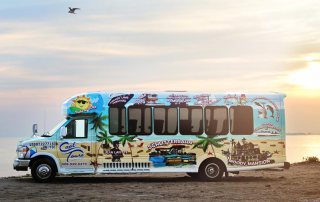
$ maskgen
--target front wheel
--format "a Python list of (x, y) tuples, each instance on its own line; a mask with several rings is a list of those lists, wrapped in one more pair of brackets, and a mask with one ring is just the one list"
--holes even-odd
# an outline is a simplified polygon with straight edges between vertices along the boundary
[(32, 165), (31, 169), (31, 173), (34, 180), (41, 183), (48, 182), (52, 181), (56, 174), (53, 163), (50, 160), (46, 159), (39, 159)]
[(223, 164), (222, 166), (220, 162), (213, 160), (209, 160), (211, 161), (204, 162), (200, 167), (199, 171), (199, 175), (202, 180), (211, 181), (217, 181), (221, 180), (222, 177), (224, 172), (225, 172), (224, 169)]

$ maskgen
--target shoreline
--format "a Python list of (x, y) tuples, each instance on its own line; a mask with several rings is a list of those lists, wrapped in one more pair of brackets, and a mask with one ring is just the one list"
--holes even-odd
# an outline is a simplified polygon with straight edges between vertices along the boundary
[(281, 171), (268, 170), (244, 171), (237, 175), (233, 175), (226, 178), (219, 182), (207, 182), (199, 181), (189, 177), (183, 173), (154, 173), (148, 174), (96, 175), (74, 176), (62, 176), (58, 177), (51, 183), (35, 183), (29, 175), (21, 176), (13, 176), (0, 178), (0, 200), (15, 200), (33, 198), (33, 200), (56, 201), (66, 200), (93, 201), (111, 200), (132, 201), (148, 201), (157, 199), (157, 201), (191, 201), (196, 200), (205, 201), (215, 199), (221, 201), (231, 201), (238, 200), (245, 201), (250, 200), (269, 201), (273, 200), (280, 201), (293, 201), (320, 200), (319, 183), (319, 175), (320, 163), (301, 162), (292, 164), (290, 169)]

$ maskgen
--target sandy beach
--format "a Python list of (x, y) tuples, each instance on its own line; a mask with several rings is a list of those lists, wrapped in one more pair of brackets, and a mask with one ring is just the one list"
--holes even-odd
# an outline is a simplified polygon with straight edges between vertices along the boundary
[(230, 176), (224, 179), (220, 182), (202, 182), (191, 178), (184, 174), (152, 174), (120, 175), (80, 176), (57, 177), (52, 183), (42, 184), (34, 182), (30, 176), (0, 178), (0, 201), (16, 200), (37, 201), (99, 201), (106, 200), (129, 201), (206, 201), (210, 200), (229, 201), (241, 200), (260, 201), (320, 201), (319, 183), (320, 177), (319, 173), (320, 163), (300, 163), (298, 164), (293, 164), (289, 170), (277, 171), (271, 171), (267, 170), (261, 171), (242, 172), (238, 175)]

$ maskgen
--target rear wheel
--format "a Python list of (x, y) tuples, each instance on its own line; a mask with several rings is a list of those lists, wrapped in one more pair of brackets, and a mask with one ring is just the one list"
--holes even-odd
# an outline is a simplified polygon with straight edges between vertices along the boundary
[(199, 171), (199, 175), (202, 180), (211, 181), (217, 181), (221, 180), (222, 177), (224, 172), (225, 172), (223, 165), (218, 161), (216, 160), (210, 160), (208, 161), (203, 163), (200, 167)]
[(33, 163), (33, 164), (31, 168), (31, 172), (32, 176), (35, 181), (43, 183), (44, 182), (50, 182), (55, 177), (56, 173), (54, 165), (50, 160), (46, 159), (40, 159)]

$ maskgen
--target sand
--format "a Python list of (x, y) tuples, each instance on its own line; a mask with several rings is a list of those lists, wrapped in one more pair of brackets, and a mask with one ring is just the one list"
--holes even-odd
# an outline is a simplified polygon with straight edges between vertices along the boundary
[(35, 183), (30, 176), (1, 178), (0, 181), (0, 201), (20, 200), (33, 201), (140, 201), (206, 201), (210, 200), (225, 201), (313, 201), (320, 201), (320, 163), (301, 163), (292, 165), (289, 170), (277, 171), (258, 171), (242, 172), (238, 175), (230, 176), (219, 182), (204, 182), (193, 179), (184, 174), (146, 174), (124, 175), (73, 176), (65, 177), (57, 177), (53, 182), (44, 184)]

